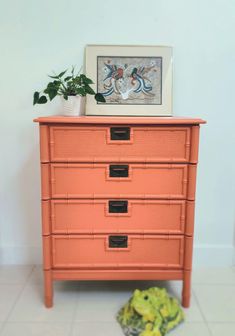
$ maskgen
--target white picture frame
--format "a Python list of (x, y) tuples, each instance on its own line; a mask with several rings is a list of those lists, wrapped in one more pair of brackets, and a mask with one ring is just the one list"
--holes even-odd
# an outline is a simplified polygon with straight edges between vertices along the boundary
[(99, 92), (105, 95), (106, 103), (97, 103), (93, 96), (87, 95), (85, 115), (120, 116), (172, 116), (172, 47), (167, 46), (107, 45), (86, 45), (85, 70), (86, 76), (92, 79), (94, 83), (91, 85), (95, 92)]

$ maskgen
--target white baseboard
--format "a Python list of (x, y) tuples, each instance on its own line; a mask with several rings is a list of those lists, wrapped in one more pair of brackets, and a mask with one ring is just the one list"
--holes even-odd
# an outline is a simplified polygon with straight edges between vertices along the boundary
[(204, 244), (202, 245), (195, 245), (194, 249), (193, 262), (193, 266), (200, 267), (200, 266), (217, 267), (229, 267), (234, 265), (234, 261), (235, 249), (233, 246), (223, 245), (210, 245)]
[[(194, 249), (193, 260), (193, 265), (197, 267), (201, 267), (205, 266), (212, 267), (228, 267), (234, 265), (235, 259), (235, 249), (233, 246), (221, 245), (195, 245)], [(0, 264), (42, 264), (42, 254), (41, 247), (14, 247), (6, 246), (0, 248)]]
[(0, 248), (0, 264), (16, 264), (23, 265), (42, 264), (42, 252), (41, 247), (21, 247), (23, 246), (15, 247), (6, 246)]

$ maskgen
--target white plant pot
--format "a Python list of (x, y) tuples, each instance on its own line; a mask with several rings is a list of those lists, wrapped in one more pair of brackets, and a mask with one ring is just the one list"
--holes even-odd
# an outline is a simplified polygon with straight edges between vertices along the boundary
[(63, 98), (62, 97), (63, 105), (63, 115), (66, 116), (79, 116), (84, 115), (85, 99), (85, 97), (77, 96), (70, 96), (69, 95), (68, 100), (66, 100)]

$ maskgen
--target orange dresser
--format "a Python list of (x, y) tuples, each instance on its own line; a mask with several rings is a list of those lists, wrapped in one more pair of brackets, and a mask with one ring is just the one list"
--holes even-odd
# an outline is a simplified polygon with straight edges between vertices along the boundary
[(190, 289), (192, 261), (196, 175), (198, 156), (199, 128), (204, 121), (200, 119), (165, 117), (44, 117), (34, 120), (40, 123), (41, 189), (42, 207), (43, 263), (45, 286), (45, 305), (50, 308), (53, 303), (53, 280), (183, 280), (182, 305), (187, 308), (190, 303)]

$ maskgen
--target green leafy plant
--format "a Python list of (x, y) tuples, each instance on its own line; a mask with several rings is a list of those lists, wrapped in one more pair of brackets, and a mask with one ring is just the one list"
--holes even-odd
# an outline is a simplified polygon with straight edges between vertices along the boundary
[(93, 84), (93, 81), (84, 74), (78, 74), (80, 73), (75, 74), (75, 69), (73, 66), (71, 72), (68, 76), (67, 70), (63, 71), (57, 75), (48, 75), (53, 81), (49, 82), (46, 88), (41, 92), (35, 91), (33, 97), (33, 105), (38, 104), (44, 104), (52, 100), (57, 96), (62, 96), (67, 101), (69, 96), (76, 96), (78, 95), (84, 97), (88, 94), (90, 95), (94, 95), (95, 100), (98, 102), (105, 102), (104, 96), (100, 93), (96, 93), (89, 84)]

